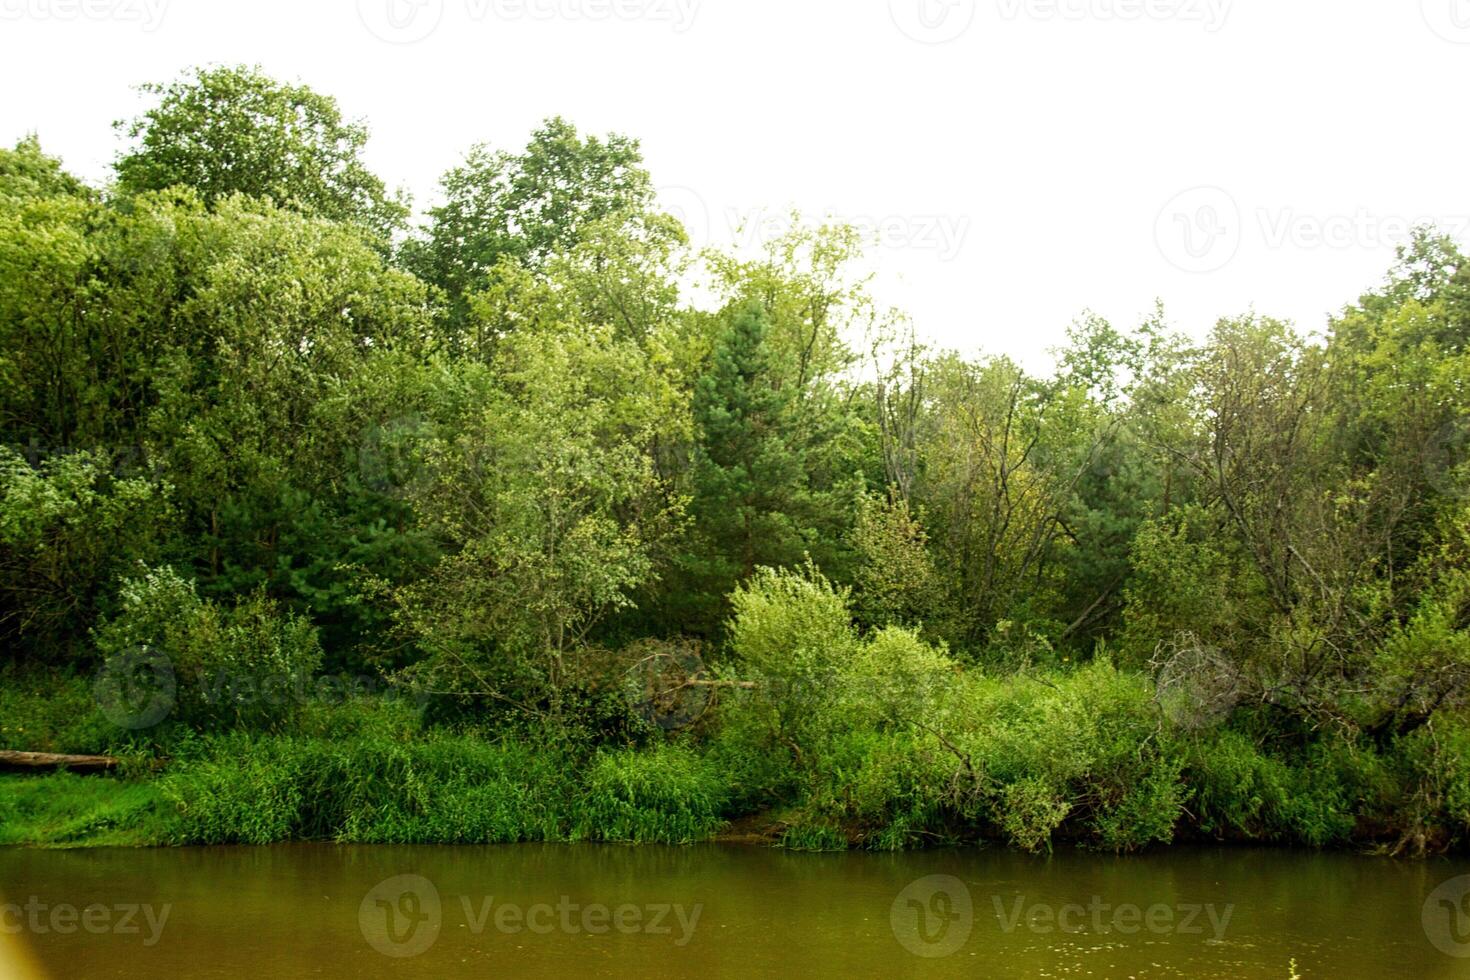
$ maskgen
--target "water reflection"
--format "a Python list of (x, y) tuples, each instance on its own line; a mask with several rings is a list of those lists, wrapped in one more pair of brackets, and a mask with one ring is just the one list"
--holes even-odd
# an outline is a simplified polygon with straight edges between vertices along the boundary
[(105, 977), (309, 975), (322, 977), (573, 976), (1257, 977), (1286, 980), (1293, 958), (1302, 977), (1470, 977), (1470, 935), (1470, 884), (1458, 890), (1452, 880), (1470, 871), (1467, 862), (1403, 863), (1345, 855), (1262, 850), (1174, 848), (1126, 858), (1067, 850), (1038, 859), (1000, 849), (890, 854), (807, 855), (739, 845), (680, 848), (589, 846), (419, 847), (298, 845), (281, 847), (76, 851), (0, 850), (0, 932), (27, 945), (51, 976)]

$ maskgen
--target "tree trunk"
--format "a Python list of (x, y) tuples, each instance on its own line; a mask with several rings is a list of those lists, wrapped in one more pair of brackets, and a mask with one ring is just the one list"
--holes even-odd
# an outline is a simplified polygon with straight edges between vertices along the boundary
[(97, 772), (115, 769), (119, 764), (119, 760), (114, 757), (98, 755), (72, 755), (0, 750), (0, 770), (23, 770), (64, 768), (79, 772)]

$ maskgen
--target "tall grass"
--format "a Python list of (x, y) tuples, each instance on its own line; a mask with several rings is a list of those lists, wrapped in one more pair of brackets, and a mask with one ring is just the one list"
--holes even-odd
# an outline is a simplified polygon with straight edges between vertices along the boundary
[(663, 744), (644, 750), (603, 751), (596, 755), (588, 768), (582, 786), (573, 803), (570, 823), (572, 839), (679, 844), (705, 840), (715, 835), (723, 824), (721, 816), (730, 795), (729, 784), (713, 762), (681, 744)]
[(173, 814), (154, 783), (132, 782), (113, 777), (59, 773), (40, 776), (0, 776), (0, 845), (73, 846), (137, 846), (163, 843), (173, 837)]
[(560, 839), (571, 792), (566, 761), (557, 753), (518, 743), (496, 744), (472, 736), (430, 733), (408, 743), (367, 735), (343, 741), (235, 734), (209, 741), (200, 757), (180, 761), (160, 783), (161, 792), (179, 813), (176, 843), (266, 843), (289, 840), (327, 840), (370, 843), (494, 843)]

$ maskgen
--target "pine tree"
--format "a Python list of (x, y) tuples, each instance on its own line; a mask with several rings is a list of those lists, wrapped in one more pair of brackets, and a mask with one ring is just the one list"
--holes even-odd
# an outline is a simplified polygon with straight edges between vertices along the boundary
[(760, 565), (789, 566), (799, 563), (812, 535), (809, 519), (812, 504), (800, 442), (794, 434), (792, 392), (780, 387), (767, 344), (769, 321), (763, 308), (753, 301), (736, 311), (715, 347), (711, 366), (694, 387), (693, 410), (699, 437), (694, 466), (695, 492), (692, 510), (701, 537), (689, 559), (690, 571), (704, 587), (699, 589), (701, 610), (693, 616), (711, 627), (722, 609), (724, 596)]

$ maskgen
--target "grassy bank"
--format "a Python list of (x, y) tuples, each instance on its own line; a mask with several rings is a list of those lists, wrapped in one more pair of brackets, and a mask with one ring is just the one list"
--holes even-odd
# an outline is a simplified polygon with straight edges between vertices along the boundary
[(831, 706), (809, 705), (799, 724), (785, 725), (759, 696), (726, 701), (715, 718), (676, 736), (651, 731), (621, 743), (558, 732), (497, 732), (425, 721), (422, 710), (372, 697), (302, 710), (282, 731), (201, 732), (168, 723), (142, 735), (108, 727), (85, 698), (86, 682), (10, 683), (0, 695), (9, 746), (39, 750), (107, 749), (125, 759), (120, 773), (104, 777), (64, 774), (0, 776), (0, 844), (71, 846), (267, 843), (302, 840), (378, 843), (497, 843), (527, 841), (696, 842), (731, 834), (797, 849), (901, 849), (984, 840), (1040, 851), (1063, 839), (1118, 852), (1195, 839), (1436, 850), (1460, 846), (1470, 826), (1470, 779), (1457, 762), (1470, 756), (1470, 731), (1450, 718), (1382, 746), (1319, 733), (1265, 743), (1251, 732), (1264, 722), (1241, 710), (1228, 723), (1193, 732), (1163, 723), (1151, 688), (1143, 679), (1101, 663), (1074, 670), (996, 678), (968, 674), (951, 677), (921, 725), (858, 724)]

